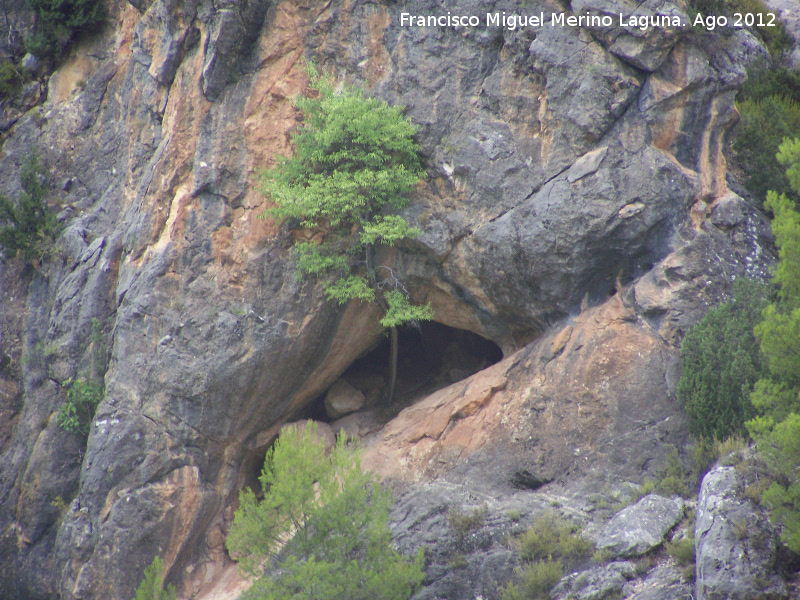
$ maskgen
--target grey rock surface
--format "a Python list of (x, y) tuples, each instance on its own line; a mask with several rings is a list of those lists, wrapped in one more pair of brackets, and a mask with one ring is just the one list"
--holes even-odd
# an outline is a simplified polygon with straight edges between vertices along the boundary
[[(0, 260), (0, 589), (12, 599), (130, 598), (154, 555), (164, 556), (167, 581), (193, 597), (229, 563), (223, 543), (240, 488), (252, 484), (278, 429), (321, 396), (380, 337), (369, 307), (333, 307), (313, 281), (296, 279), (289, 232), (257, 217), (267, 205), (255, 188), (254, 171), (291, 151), (289, 141), (299, 119), (290, 99), (305, 90), (304, 58), (396, 105), (418, 124), (427, 175), (406, 213), (423, 231), (418, 239), (383, 258), (405, 271), (414, 297), (430, 300), (439, 321), (492, 339), (512, 358), (506, 389), (524, 399), (470, 459), (462, 445), (415, 475), (423, 482), (447, 467), (469, 484), (456, 492), (418, 487), (402, 497), (393, 518), (396, 538), (403, 549), (431, 546), (430, 584), (419, 594), (456, 600), (478, 592), (491, 599), (513, 574), (514, 557), (501, 540), (514, 526), (503, 511), (544, 509), (546, 496), (522, 499), (510, 482), (522, 470), (552, 484), (587, 488), (598, 480), (640, 480), (647, 468), (656, 468), (667, 444), (684, 447), (687, 439), (679, 407), (668, 386), (682, 334), (729, 291), (733, 275), (768, 273), (769, 239), (762, 217), (744, 205), (742, 222), (719, 227), (692, 206), (726, 195), (722, 141), (735, 116), (733, 97), (748, 65), (764, 48), (746, 31), (697, 39), (664, 31), (644, 40), (634, 31), (401, 28), (398, 12), (427, 13), (441, 7), (426, 0), (387, 3), (139, 0), (111, 4), (108, 34), (87, 42), (49, 84), (32, 81), (20, 107), (0, 106), (0, 194), (17, 197), (20, 166), (36, 150), (52, 181), (52, 202), (61, 205), (64, 228), (53, 255), (36, 266)], [(108, 358), (104, 394), (87, 440), (59, 429), (53, 417), (66, 400), (62, 382), (87, 372), (100, 348)], [(485, 525), (461, 541), (448, 534), (447, 511), (481, 505), (490, 490), (510, 499), (494, 499)], [(463, 0), (458, 7), (466, 13), (554, 10), (550, 2)], [(553, 357), (553, 337), (582, 316), (604, 325), (576, 324)], [(31, 21), (24, 2), (7, 2), (23, 24)], [(464, 555), (466, 569), (449, 568), (455, 553)]]
[(775, 573), (776, 547), (775, 531), (761, 508), (755, 506), (747, 499), (742, 497), (742, 479), (734, 467), (718, 466), (711, 470), (703, 479), (698, 501), (695, 530), (696, 550), (696, 573), (695, 596), (698, 600), (748, 600), (765, 597), (778, 598), (788, 598), (788, 592), (781, 578)]
[(623, 597), (627, 600), (672, 600), (687, 599), (692, 597), (693, 588), (682, 575), (676, 565), (669, 563), (662, 563), (649, 571), (643, 578), (626, 583), (622, 590)]
[(553, 600), (601, 600), (612, 597), (621, 592), (627, 581), (635, 577), (635, 565), (628, 561), (619, 561), (587, 570), (574, 573), (562, 578), (556, 586), (551, 590), (550, 595)]
[(339, 378), (328, 390), (325, 397), (325, 407), (328, 417), (335, 420), (360, 410), (364, 406), (365, 400), (364, 394), (344, 380)]
[(606, 552), (613, 557), (634, 557), (644, 554), (662, 543), (668, 531), (673, 528), (684, 515), (683, 501), (678, 498), (667, 498), (654, 494), (646, 496), (633, 505), (625, 508), (614, 516), (606, 525), (595, 539), (598, 550)]

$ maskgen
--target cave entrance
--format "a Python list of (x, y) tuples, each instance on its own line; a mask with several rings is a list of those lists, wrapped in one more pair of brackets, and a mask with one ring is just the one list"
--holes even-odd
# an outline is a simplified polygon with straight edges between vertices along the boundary
[(363, 407), (357, 410), (379, 409), (390, 412), (385, 416), (390, 417), (422, 397), (465, 378), (498, 362), (503, 358), (503, 353), (497, 344), (471, 332), (454, 328), (435, 322), (426, 322), (417, 327), (399, 328), (397, 383), (395, 397), (391, 407), (386, 405), (390, 375), (389, 370), (390, 343), (388, 334), (374, 347), (355, 360), (328, 392), (307, 406), (301, 417), (330, 422), (345, 415), (332, 411), (325, 401), (335, 388), (345, 389), (353, 396), (363, 395)]

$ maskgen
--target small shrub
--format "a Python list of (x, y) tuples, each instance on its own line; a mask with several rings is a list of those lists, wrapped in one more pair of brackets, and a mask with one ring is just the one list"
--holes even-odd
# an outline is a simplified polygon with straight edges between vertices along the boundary
[(546, 600), (549, 596), (549, 592), (561, 578), (564, 567), (560, 561), (549, 559), (534, 562), (520, 567), (514, 571), (518, 581), (508, 584), (502, 591), (502, 600)]
[(744, 494), (748, 499), (757, 504), (762, 502), (763, 495), (773, 482), (769, 477), (762, 476), (757, 482), (746, 486)]
[(0, 98), (13, 95), (19, 88), (22, 82), (22, 75), (11, 61), (0, 59)]
[(520, 520), (521, 516), (520, 511), (518, 510), (509, 510), (506, 514), (510, 521), (517, 522)]
[(103, 385), (95, 380), (81, 378), (75, 381), (68, 381), (63, 384), (67, 388), (67, 401), (61, 408), (56, 417), (57, 424), (66, 431), (88, 435), (91, 427), (91, 421), (97, 408), (103, 397)]
[(749, 524), (747, 518), (743, 517), (742, 519), (736, 520), (732, 522), (732, 526), (734, 534), (737, 540), (742, 540), (748, 537), (749, 531)]
[(691, 449), (692, 459), (692, 480), (698, 483), (706, 473), (710, 470), (717, 458), (714, 447), (713, 440), (709, 440), (702, 438), (696, 440)]
[(460, 540), (464, 538), (471, 532), (481, 526), (485, 519), (487, 511), (487, 507), (485, 504), (481, 507), (475, 509), (468, 513), (457, 509), (451, 510), (448, 515), (448, 523)]
[(657, 483), (648, 477), (631, 493), (625, 496), (620, 496), (616, 502), (615, 501), (611, 507), (613, 512), (617, 512), (637, 502), (647, 495), (655, 492)]
[(60, 512), (64, 510), (67, 506), (67, 505), (62, 496), (58, 495), (50, 502), (51, 506)]
[(683, 566), (695, 564), (695, 547), (694, 538), (690, 536), (686, 536), (679, 540), (668, 542), (665, 546), (667, 554), (675, 558), (678, 563)]
[(599, 565), (603, 565), (608, 563), (612, 561), (615, 557), (610, 549), (605, 548), (603, 549), (599, 549), (594, 551), (592, 555), (592, 560)]
[(667, 458), (667, 465), (665, 469), (661, 474), (656, 489), (660, 494), (668, 496), (678, 496), (686, 498), (691, 496), (694, 491), (690, 482), (690, 475), (684, 468), (678, 452), (677, 448), (673, 447)]
[(741, 462), (743, 458), (741, 452), (748, 447), (748, 443), (744, 437), (740, 435), (733, 435), (723, 441), (715, 440), (714, 443), (715, 452), (721, 464), (725, 466), (732, 466)]
[(56, 216), (49, 208), (47, 201), (47, 190), (42, 181), (43, 173), (37, 157), (33, 155), (23, 166), (20, 173), (22, 192), (15, 204), (0, 194), (0, 246), (13, 255), (21, 255), (25, 260), (40, 259), (52, 244), (57, 228)]
[(165, 589), (163, 588), (164, 570), (163, 561), (157, 556), (149, 566), (144, 571), (143, 579), (136, 591), (134, 600), (176, 600), (177, 596), (174, 586), (170, 585)]
[(524, 561), (530, 561), (554, 558), (571, 561), (587, 557), (591, 554), (593, 545), (590, 541), (580, 535), (574, 526), (556, 516), (550, 514), (537, 517), (532, 527), (520, 536), (516, 542), (520, 557)]
[(642, 557), (635, 563), (634, 567), (634, 571), (637, 576), (641, 576), (651, 569), (654, 565), (656, 561), (652, 555), (647, 555)]

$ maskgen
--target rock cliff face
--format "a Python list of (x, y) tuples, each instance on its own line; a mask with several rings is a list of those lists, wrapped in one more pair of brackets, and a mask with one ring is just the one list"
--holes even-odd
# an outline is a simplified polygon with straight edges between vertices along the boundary
[[(723, 147), (726, 132), (737, 118), (732, 99), (749, 63), (765, 51), (744, 29), (725, 37), (699, 34), (687, 28), (649, 32), (620, 28), (401, 28), (399, 13), (438, 14), (439, 2), (134, 0), (109, 5), (109, 22), (103, 34), (79, 47), (46, 82), (47, 99), (12, 122), (0, 143), (0, 192), (14, 195), (20, 164), (35, 150), (48, 169), (63, 228), (53, 253), (34, 269), (12, 260), (0, 263), (0, 454), (0, 589), (13, 599), (129, 599), (153, 557), (160, 554), (184, 597), (214, 597), (215, 582), (229, 584), (224, 540), (240, 488), (251, 481), (281, 425), (310, 411), (327, 389), (360, 357), (380, 342), (374, 310), (354, 304), (342, 309), (325, 302), (317, 286), (294, 277), (289, 231), (257, 216), (268, 204), (255, 189), (255, 171), (290, 151), (290, 135), (299, 117), (290, 100), (305, 89), (307, 60), (398, 105), (418, 124), (427, 173), (405, 215), (423, 230), (419, 238), (382, 259), (405, 271), (415, 298), (432, 303), (436, 322), (485, 337), (502, 349), (503, 361), (412, 403), (384, 426), (381, 420), (365, 430), (366, 464), (404, 489), (397, 518), (398, 543), (409, 548), (436, 542), (414, 532), (437, 524), (448, 509), (487, 501), (496, 512), (515, 506), (528, 514), (557, 496), (578, 512), (591, 510), (588, 494), (637, 481), (662, 466), (667, 447), (685, 448), (687, 438), (676, 398), (678, 345), (685, 330), (728, 291), (734, 277), (766, 273), (770, 238), (763, 219), (727, 186)], [(447, 569), (447, 549), (434, 549), (424, 597), (495, 598), (514, 561), (497, 535), (467, 550), (474, 590)], [(66, 398), (61, 382), (86, 372), (97, 353), (108, 357), (104, 394), (87, 440), (58, 428), (54, 416)], [(462, 14), (559, 12), (557, 3), (467, 0), (457, 3)], [(634, 2), (573, 0), (572, 11), (631, 12)], [(681, 14), (682, 5), (646, 0), (644, 9)], [(548, 482), (542, 496), (524, 490)]]

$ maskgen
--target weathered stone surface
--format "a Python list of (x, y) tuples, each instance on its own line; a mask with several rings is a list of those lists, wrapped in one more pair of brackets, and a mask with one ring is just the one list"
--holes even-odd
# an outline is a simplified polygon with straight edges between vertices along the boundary
[(365, 405), (365, 397), (363, 393), (351, 385), (346, 380), (338, 379), (327, 392), (324, 401), (327, 414), (330, 419), (338, 419), (349, 414), (360, 410)]
[(711, 222), (718, 227), (727, 228), (731, 228), (741, 223), (745, 217), (740, 207), (744, 201), (740, 197), (731, 192), (723, 197), (718, 199), (712, 207)]
[(734, 467), (718, 467), (711, 470), (703, 479), (698, 501), (695, 529), (696, 549), (696, 573), (695, 596), (698, 600), (748, 600), (765, 597), (778, 598), (788, 598), (788, 592), (781, 578), (775, 573), (776, 539), (774, 530), (763, 511), (741, 496), (742, 480)]
[(635, 565), (628, 561), (619, 561), (568, 575), (560, 580), (550, 593), (552, 600), (601, 600), (620, 593), (627, 581), (635, 576)]
[[(379, 258), (406, 272), (414, 297), (431, 302), (438, 321), (488, 337), (504, 348), (506, 360), (405, 409), (383, 430), (363, 437), (376, 471), (416, 485), (428, 476), (462, 480), (457, 494), (425, 506), (411, 488), (396, 514), (396, 537), (434, 546), (428, 596), (467, 598), (472, 580), (492, 600), (513, 571), (513, 557), (501, 540), (508, 528), (507, 507), (529, 514), (569, 490), (601, 482), (640, 481), (645, 470), (659, 469), (667, 443), (684, 448), (687, 433), (668, 383), (683, 332), (728, 291), (733, 274), (767, 272), (769, 241), (760, 217), (743, 206), (744, 221), (723, 231), (692, 208), (727, 194), (721, 143), (734, 118), (733, 97), (749, 61), (764, 50), (748, 32), (669, 39), (661, 49), (632, 30), (607, 39), (571, 28), (446, 30), (400, 27), (398, 12), (425, 13), (434, 5), (420, 0), (388, 3), (137, 0), (110, 4), (108, 34), (85, 43), (47, 83), (34, 82), (16, 107), (1, 103), (0, 193), (13, 197), (19, 192), (18, 169), (35, 148), (54, 182), (72, 181), (51, 189), (65, 226), (56, 254), (34, 269), (0, 263), (2, 346), (0, 361), (0, 586), (13, 599), (130, 598), (146, 565), (158, 554), (186, 598), (229, 574), (223, 543), (239, 489), (252, 481), (267, 448), (279, 431), (379, 340), (375, 310), (330, 305), (314, 282), (296, 280), (287, 231), (257, 217), (268, 204), (255, 189), (253, 172), (287, 153), (298, 116), (291, 99), (306, 88), (305, 58), (395, 104), (403, 104), (419, 128), (427, 173), (406, 213), (423, 231), (418, 239)], [(88, 441), (68, 435), (51, 418), (65, 400), (59, 383), (91, 368), (93, 319), (99, 320), (110, 359), (101, 403)], [(472, 506), (488, 491), (496, 492), (486, 526), (460, 545), (443, 533), (448, 508)], [(521, 10), (520, 2), (465, 0), (458, 7), (466, 13)], [(550, 482), (535, 492), (514, 490), (511, 476), (522, 469)], [(466, 555), (467, 570), (448, 568), (453, 552)], [(429, 519), (412, 510), (411, 498), (430, 509)], [(554, 10), (552, 3), (532, 2), (525, 11)], [(554, 337), (569, 324), (574, 331), (554, 345)], [(11, 11), (25, 11), (24, 2), (8, 1)], [(362, 388), (368, 400), (380, 383)]]
[(644, 578), (626, 583), (622, 590), (623, 597), (627, 600), (674, 600), (692, 597), (692, 588), (681, 574), (676, 565), (668, 563), (658, 565), (646, 574)]
[[(643, 2), (634, 2), (630, 0), (575, 0), (571, 5), (574, 13), (584, 15), (603, 15), (611, 17), (613, 25), (609, 27), (592, 25), (588, 27), (594, 37), (600, 41), (609, 52), (636, 67), (649, 72), (656, 71), (664, 61), (678, 40), (680, 35), (690, 29), (690, 22), (686, 15), (675, 3), (663, 0), (647, 0)], [(651, 26), (642, 27), (636, 24), (638, 19), (653, 17), (675, 17), (680, 21), (680, 26), (674, 26), (671, 18), (667, 26)], [(620, 26), (620, 14), (624, 24)], [(635, 18), (631, 26), (631, 17)]]
[(794, 1), (790, 0), (765, 0), (765, 5), (770, 9), (776, 12), (781, 21), (785, 24), (788, 31), (795, 41), (795, 46), (785, 53), (784, 58), (789, 65), (796, 68), (800, 63), (800, 9)]
[(662, 543), (666, 534), (683, 516), (683, 501), (678, 498), (669, 499), (651, 493), (635, 504), (622, 510), (608, 522), (596, 539), (597, 548), (615, 557), (634, 557), (644, 554)]

